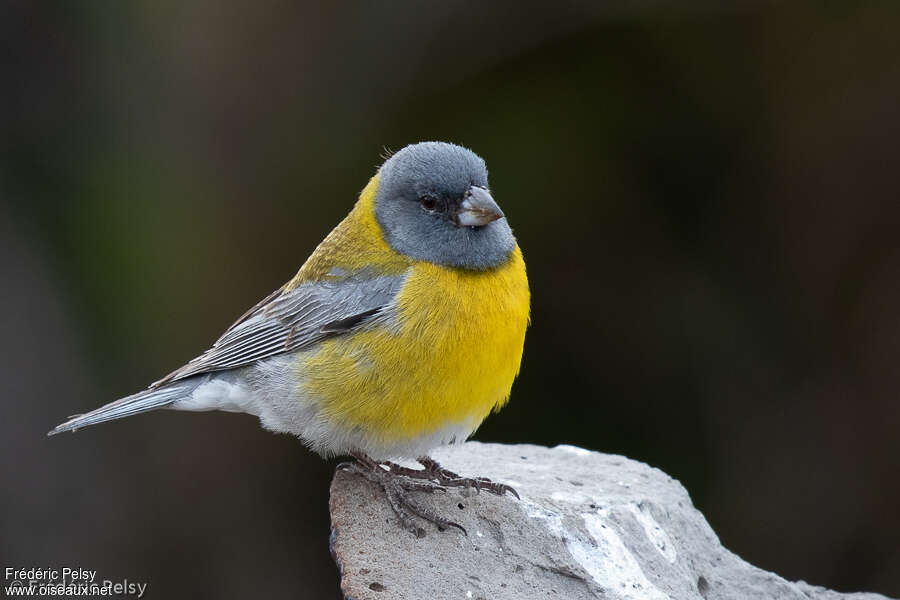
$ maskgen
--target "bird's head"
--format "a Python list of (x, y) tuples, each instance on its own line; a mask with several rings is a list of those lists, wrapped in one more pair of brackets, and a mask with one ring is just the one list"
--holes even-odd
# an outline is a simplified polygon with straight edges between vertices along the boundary
[(485, 162), (470, 150), (453, 144), (438, 142), (424, 142), (407, 146), (387, 159), (380, 169), (379, 187), (375, 199), (375, 214), (387, 242), (394, 250), (415, 259), (451, 267), (479, 270), (487, 270), (503, 263), (514, 249), (516, 242), (505, 216), (489, 192)]

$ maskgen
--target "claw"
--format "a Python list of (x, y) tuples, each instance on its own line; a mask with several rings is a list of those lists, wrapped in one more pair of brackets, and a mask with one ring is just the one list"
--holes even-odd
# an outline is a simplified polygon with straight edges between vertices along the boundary
[(439, 515), (432, 509), (410, 496), (407, 492), (446, 492), (447, 488), (427, 477), (416, 476), (420, 471), (409, 469), (388, 461), (377, 462), (363, 454), (353, 454), (355, 461), (338, 464), (339, 468), (357, 473), (369, 480), (380, 485), (384, 491), (389, 504), (403, 527), (419, 538), (424, 537), (425, 531), (413, 521), (412, 516), (414, 515), (432, 523), (441, 531), (453, 527), (459, 529), (464, 535), (468, 535), (464, 527)]
[[(455, 522), (448, 522), (446, 526), (458, 528), (462, 533), (468, 537), (468, 533), (464, 527)], [(443, 530), (441, 526), (438, 526), (439, 530)]]
[(479, 494), (482, 489), (499, 496), (503, 496), (507, 491), (520, 500), (521, 499), (517, 491), (511, 486), (497, 482), (485, 477), (465, 478), (443, 467), (436, 461), (426, 456), (418, 458), (419, 463), (423, 465), (424, 469), (420, 470), (411, 469), (390, 463), (380, 463), (389, 465), (392, 470), (396, 468), (406, 476), (434, 481), (446, 487), (461, 487), (468, 490), (473, 489)]
[(449, 487), (459, 487), (465, 490), (475, 490), (479, 495), (482, 489), (502, 497), (507, 491), (520, 500), (516, 490), (509, 485), (493, 481), (485, 477), (466, 478), (444, 468), (436, 461), (424, 455), (417, 460), (425, 468), (421, 469), (412, 469), (390, 461), (376, 461), (361, 453), (353, 453), (356, 462), (340, 463), (337, 468), (355, 472), (380, 485), (386, 494), (389, 504), (404, 528), (410, 531), (417, 537), (422, 537), (426, 534), (423, 529), (417, 526), (412, 519), (412, 514), (432, 523), (441, 531), (451, 527), (459, 529), (464, 535), (468, 536), (466, 529), (459, 524), (439, 515), (406, 493), (417, 491), (431, 493), (436, 491), (447, 492)]
[(390, 461), (376, 461), (361, 453), (352, 453), (357, 462), (345, 462), (338, 465), (338, 469), (358, 473), (370, 481), (379, 484), (384, 491), (389, 504), (404, 528), (419, 538), (424, 537), (426, 531), (413, 522), (412, 514), (433, 524), (442, 532), (453, 526), (466, 536), (470, 535), (463, 526), (439, 515), (407, 494), (407, 492), (446, 492), (449, 487), (458, 487), (468, 490), (474, 489), (477, 494), (484, 490), (501, 497), (508, 492), (520, 500), (519, 494), (512, 486), (490, 480), (486, 477), (463, 477), (443, 467), (435, 460), (426, 456), (420, 457), (417, 461), (425, 468), (419, 469), (411, 469)]

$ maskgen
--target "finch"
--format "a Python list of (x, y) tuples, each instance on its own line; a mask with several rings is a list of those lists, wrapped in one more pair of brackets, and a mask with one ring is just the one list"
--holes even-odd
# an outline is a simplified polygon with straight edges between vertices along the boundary
[[(459, 525), (437, 515), (407, 492), (449, 486), (475, 487), (501, 495), (513, 488), (486, 479), (461, 477), (427, 457), (436, 446), (465, 441), (489, 414), (505, 405), (519, 370), (530, 311), (530, 294), (523, 257), (506, 217), (490, 193), (485, 162), (469, 149), (448, 143), (426, 142), (408, 146), (388, 158), (367, 184), (350, 212), (317, 247), (294, 277), (239, 318), (207, 351), (142, 391), (66, 421), (50, 431), (50, 435), (161, 408), (196, 411), (219, 410), (254, 414), (267, 430), (292, 434), (323, 457), (350, 455), (356, 460), (344, 466), (381, 485), (402, 526), (419, 535), (424, 533), (413, 520), (413, 514), (444, 528)], [(413, 470), (390, 461), (404, 458), (417, 459), (423, 468)]]

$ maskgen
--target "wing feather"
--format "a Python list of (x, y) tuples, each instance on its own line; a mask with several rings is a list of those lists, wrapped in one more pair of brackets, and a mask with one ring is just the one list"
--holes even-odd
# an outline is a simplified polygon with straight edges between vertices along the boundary
[(305, 348), (326, 337), (345, 333), (363, 325), (392, 303), (406, 279), (406, 274), (374, 277), (361, 273), (339, 279), (304, 283), (292, 290), (278, 289), (238, 319), (207, 351), (164, 378), (151, 385), (151, 389), (197, 374), (238, 368), (275, 355)]

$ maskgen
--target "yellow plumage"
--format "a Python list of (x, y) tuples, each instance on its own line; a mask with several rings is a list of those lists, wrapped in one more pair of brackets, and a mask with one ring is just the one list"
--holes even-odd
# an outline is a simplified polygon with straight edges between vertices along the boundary
[(360, 198), (351, 211), (331, 232), (319, 245), (301, 268), (295, 277), (286, 284), (285, 290), (292, 290), (304, 282), (328, 279), (336, 269), (347, 272), (359, 271), (367, 269), (380, 274), (391, 275), (401, 274), (413, 264), (412, 260), (393, 250), (385, 241), (375, 216), (374, 203), (380, 176), (374, 175), (361, 193)]
[(299, 355), (297, 366), (302, 395), (317, 399), (324, 418), (335, 428), (356, 429), (385, 444), (412, 439), (453, 425), (470, 434), (492, 410), (505, 404), (519, 369), (529, 314), (530, 296), (523, 258), (518, 246), (502, 266), (484, 271), (450, 268), (408, 258), (390, 249), (374, 216), (373, 204), (378, 185), (377, 175), (368, 183), (352, 212), (322, 243), (288, 286), (333, 277), (333, 273), (366, 269), (380, 273), (399, 274), (409, 269), (407, 280), (397, 298), (397, 321), (393, 326), (381, 325), (324, 341), (315, 351)]

